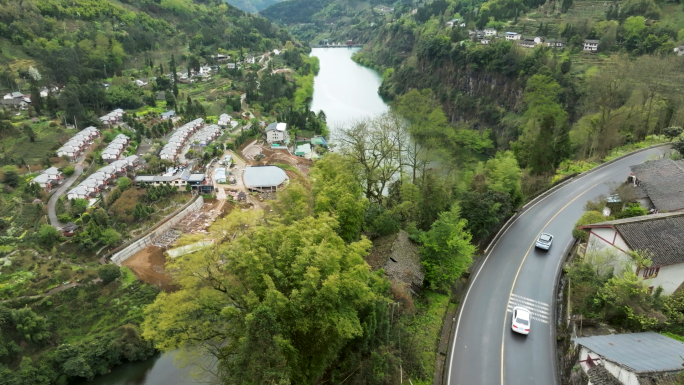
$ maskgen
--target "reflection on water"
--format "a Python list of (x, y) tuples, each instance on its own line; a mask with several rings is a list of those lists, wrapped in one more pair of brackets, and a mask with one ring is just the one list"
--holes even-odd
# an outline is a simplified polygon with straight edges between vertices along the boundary
[(89, 382), (84, 380), (72, 382), (72, 385), (158, 385), (185, 384), (194, 384), (201, 383), (189, 375), (193, 367), (180, 368), (173, 362), (178, 352), (168, 352), (170, 353), (158, 354), (145, 361), (129, 362), (116, 367), (109, 373), (102, 376), (98, 376), (93, 380)]
[(314, 89), (313, 98), (310, 109), (316, 112), (323, 110), (326, 114), (328, 125), (332, 133), (336, 127), (357, 120), (382, 114), (387, 111), (388, 107), (379, 96), (377, 92), (381, 84), (381, 76), (375, 71), (360, 65), (351, 60), (351, 56), (360, 48), (313, 48), (311, 55), (320, 58), (320, 70), (314, 81)]

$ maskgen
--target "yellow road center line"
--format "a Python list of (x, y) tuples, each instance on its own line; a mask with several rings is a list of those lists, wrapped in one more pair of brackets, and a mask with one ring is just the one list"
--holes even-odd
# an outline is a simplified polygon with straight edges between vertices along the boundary
[[(507, 304), (510, 302), (513, 291), (520, 273), (521, 269), (524, 264), (527, 257), (534, 246), (537, 239), (547, 226), (564, 210), (577, 199), (593, 188), (604, 182), (602, 181), (597, 183), (585, 190), (563, 206), (559, 211), (555, 213), (543, 227), (541, 231), (537, 234), (527, 251), (517, 271), (508, 297)], [(504, 385), (504, 354), (505, 340), (506, 326), (508, 319), (508, 312), (506, 308), (503, 324), (501, 354), (501, 385)]]

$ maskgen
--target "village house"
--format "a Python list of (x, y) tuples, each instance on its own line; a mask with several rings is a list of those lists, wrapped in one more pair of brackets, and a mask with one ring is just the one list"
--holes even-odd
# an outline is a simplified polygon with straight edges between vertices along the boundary
[(634, 187), (633, 191), (636, 199), (642, 206), (657, 212), (675, 212), (684, 210), (684, 161), (680, 160), (676, 161), (667, 158), (649, 161), (636, 165), (630, 167), (632, 173), (630, 177), (630, 181)]
[(28, 109), (28, 104), (25, 100), (21, 99), (3, 99), (1, 100), (0, 101), (0, 105), (2, 106), (11, 108), (16, 109), (24, 110)]
[(125, 158), (125, 159), (128, 165), (127, 167), (128, 169), (132, 169), (138, 166), (140, 161), (138, 156), (136, 155), (131, 155)]
[(53, 184), (54, 181), (49, 179), (48, 175), (43, 173), (39, 175), (32, 179), (31, 183), (37, 183), (39, 184), (41, 188), (48, 189), (48, 190), (52, 188)]
[(276, 143), (285, 143), (285, 144), (289, 143), (289, 135), (287, 131), (287, 123), (270, 123), (266, 128), (266, 137), (267, 143), (271, 144)]
[(22, 93), (18, 92), (12, 92), (12, 93), (5, 94), (3, 98), (4, 100), (19, 99), (23, 100), (24, 96)]
[(515, 32), (505, 32), (505, 39), (508, 40), (520, 40), (522, 36), (522, 35), (519, 34)]
[(486, 45), (490, 44), (491, 42), (491, 40), (489, 39), (481, 39), (480, 42), (481, 44)]
[(168, 172), (162, 175), (144, 175), (136, 176), (134, 180), (138, 186), (147, 185), (155, 186), (166, 185), (174, 186), (180, 189), (184, 188), (190, 178), (190, 172), (185, 169), (181, 170), (171, 169)]
[(38, 183), (42, 188), (49, 189), (51, 188), (61, 180), (63, 176), (62, 172), (56, 167), (50, 167), (42, 172), (31, 181), (34, 183)]
[(99, 119), (105, 127), (110, 127), (115, 125), (121, 122), (122, 121), (122, 117), (125, 112), (121, 109), (115, 109), (109, 113), (99, 118)]
[(49, 180), (54, 181), (58, 181), (62, 179), (63, 178), (63, 174), (58, 168), (54, 167), (50, 167), (41, 173), (47, 175)]
[(678, 375), (684, 370), (681, 357), (684, 357), (684, 343), (656, 332), (641, 332), (643, 333), (618, 334), (573, 338), (573, 342), (580, 346), (579, 361), (580, 367), (588, 376), (590, 385), (615, 384), (633, 385), (660, 384), (676, 384)]
[(67, 156), (70, 160), (74, 160), (80, 154), (80, 150), (81, 149), (68, 146), (61, 146), (56, 152), (56, 153), (58, 157), (62, 157)]
[(161, 119), (166, 120), (174, 118), (176, 114), (175, 115), (175, 110), (171, 110), (161, 113)]
[[(684, 212), (676, 212), (648, 215), (597, 223), (579, 227), (589, 233), (586, 253), (602, 252), (607, 249), (607, 253), (612, 253), (615, 257), (611, 263), (616, 271), (629, 266), (643, 284), (652, 291), (661, 285), (664, 294), (671, 294), (681, 286), (684, 281), (684, 223)], [(652, 262), (649, 267), (640, 269), (633, 263), (629, 253), (637, 250), (647, 254)]]
[(62, 227), (62, 234), (65, 236), (70, 237), (74, 235), (76, 230), (79, 226), (72, 222), (68, 222), (65, 226)]
[(536, 37), (534, 38), (526, 38), (519, 40), (518, 44), (522, 47), (527, 48), (533, 48), (535, 47), (543, 41), (540, 37)]
[(218, 121), (217, 123), (220, 127), (225, 129), (228, 125), (230, 125), (232, 118), (227, 114), (221, 114), (219, 117)]
[(497, 32), (497, 30), (493, 28), (485, 28), (484, 31), (485, 36), (489, 37), (494, 36), (496, 36)]
[(548, 47), (552, 48), (556, 48), (563, 49), (565, 46), (565, 42), (561, 41), (562, 40), (549, 39), (544, 42), (546, 43)]
[(84, 186), (79, 185), (72, 189), (67, 193), (67, 199), (71, 200), (78, 199), (86, 199), (89, 197), (89, 193), (88, 189)]
[(593, 52), (597, 51), (599, 43), (599, 40), (584, 40), (583, 51)]
[(216, 61), (220, 61), (218, 62), (229, 60), (230, 58), (230, 56), (229, 55), (221, 54), (217, 54), (215, 57)]

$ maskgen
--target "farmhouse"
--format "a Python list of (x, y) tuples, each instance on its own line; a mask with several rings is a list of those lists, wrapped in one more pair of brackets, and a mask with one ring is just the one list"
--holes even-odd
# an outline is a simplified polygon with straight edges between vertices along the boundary
[(583, 51), (593, 52), (597, 51), (599, 43), (599, 40), (584, 40)]
[(587, 247), (587, 253), (598, 252), (607, 249), (616, 256), (614, 264), (614, 269), (619, 269), (631, 260), (629, 253), (636, 250), (646, 252), (650, 257), (652, 261), (651, 267), (640, 269), (636, 266), (632, 268), (634, 272), (644, 284), (651, 290), (661, 285), (664, 294), (672, 294), (684, 281), (684, 223), (684, 212), (675, 212), (650, 215), (603, 222), (579, 227), (589, 232)]
[(661, 159), (659, 160), (649, 161), (636, 165), (630, 167), (632, 174), (632, 180), (636, 197), (643, 206), (653, 209), (658, 212), (664, 211), (671, 212), (675, 212), (684, 210), (684, 161), (674, 161), (670, 159)]
[(285, 144), (289, 143), (289, 135), (287, 131), (287, 123), (272, 123), (266, 127), (266, 139), (269, 144), (278, 143), (285, 143)]
[(683, 372), (682, 359), (684, 352), (684, 343), (655, 332), (642, 332), (644, 333), (619, 334), (574, 338), (573, 341), (580, 346), (579, 360), (581, 369), (589, 376), (589, 384), (622, 384), (626, 385), (653, 384), (677, 384), (678, 373)]

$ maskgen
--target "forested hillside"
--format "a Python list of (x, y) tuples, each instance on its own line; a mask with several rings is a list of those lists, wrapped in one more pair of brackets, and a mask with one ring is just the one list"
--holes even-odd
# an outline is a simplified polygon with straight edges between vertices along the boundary
[[(647, 136), (662, 134), (664, 128), (681, 124), (684, 117), (684, 106), (680, 97), (681, 63), (674, 48), (684, 41), (684, 12), (679, 4), (646, 0), (631, 0), (605, 5), (588, 1), (543, 2), (494, 0), (483, 3), (453, 0), (440, 0), (425, 4), (395, 4), (394, 8), (373, 9), (372, 17), (385, 16), (385, 22), (379, 23), (363, 12), (338, 18), (339, 25), (317, 33), (314, 40), (325, 37), (333, 41), (353, 40), (368, 43), (355, 59), (360, 63), (372, 66), (383, 73), (382, 95), (392, 100), (414, 89), (431, 89), (452, 123), (467, 126), (480, 132), (490, 128), (497, 150), (513, 150), (520, 165), (532, 175), (551, 174), (565, 161), (604, 157), (614, 148), (644, 140)], [(503, 37), (503, 32), (512, 32), (549, 42), (560, 40), (565, 48), (550, 47), (546, 42), (529, 49)], [(491, 28), (498, 36), (489, 37), (484, 45), (475, 30)], [(584, 48), (584, 40), (598, 41), (598, 49), (588, 53)], [(540, 146), (534, 143), (552, 143), (554, 148), (547, 153), (539, 153)]]
[[(303, 107), (311, 96), (313, 79), (319, 63), (285, 31), (266, 19), (242, 11), (220, 1), (162, 0), (73, 0), (0, 0), (0, 167), (0, 384), (61, 384), (94, 378), (125, 362), (145, 360), (157, 352), (151, 341), (141, 338), (143, 309), (154, 301), (161, 289), (170, 289), (160, 281), (140, 281), (132, 271), (106, 262), (105, 257), (128, 241), (144, 233), (194, 197), (188, 189), (167, 186), (145, 190), (132, 185), (135, 174), (158, 174), (175, 164), (158, 156), (170, 132), (194, 118), (216, 123), (219, 114), (254, 129), (239, 129), (185, 154), (201, 170), (227, 146), (234, 147), (257, 134), (260, 119), (275, 120), (279, 115), (319, 134), (325, 131), (325, 121)], [(97, 184), (97, 189), (86, 197), (72, 198), (66, 193), (107, 165), (103, 154), (115, 138), (127, 138), (118, 145), (121, 159), (137, 154), (141, 167), (124, 169)], [(59, 154), (58, 149), (77, 136), (78, 155)], [(124, 116), (115, 124), (99, 118), (118, 108)], [(49, 170), (58, 180), (38, 182)], [(98, 135), (83, 134), (88, 126), (98, 127)], [(283, 51), (281, 55), (271, 54), (275, 48)], [(165, 119), (160, 115), (168, 110), (171, 116)]]
[(46, 80), (65, 84), (72, 77), (86, 83), (90, 80), (105, 78), (121, 71), (126, 65), (133, 66), (138, 59), (141, 63), (148, 58), (160, 57), (162, 53), (184, 53), (182, 48), (188, 46), (191, 56), (208, 58), (219, 49), (229, 50), (242, 48), (248, 51), (267, 51), (284, 44), (288, 38), (287, 34), (265, 19), (247, 14), (220, 1), (208, 1), (173, 0), (157, 2), (149, 0), (100, 1), (78, 0), (66, 4), (55, 0), (33, 0), (21, 1), (1, 0), (0, 5), (0, 41), (3, 54), (0, 61), (3, 66), (2, 85), (9, 89), (16, 88), (9, 70), (26, 70), (33, 61)]
[(284, 0), (227, 0), (226, 2), (246, 12), (254, 13), (258, 13), (258, 12)]

